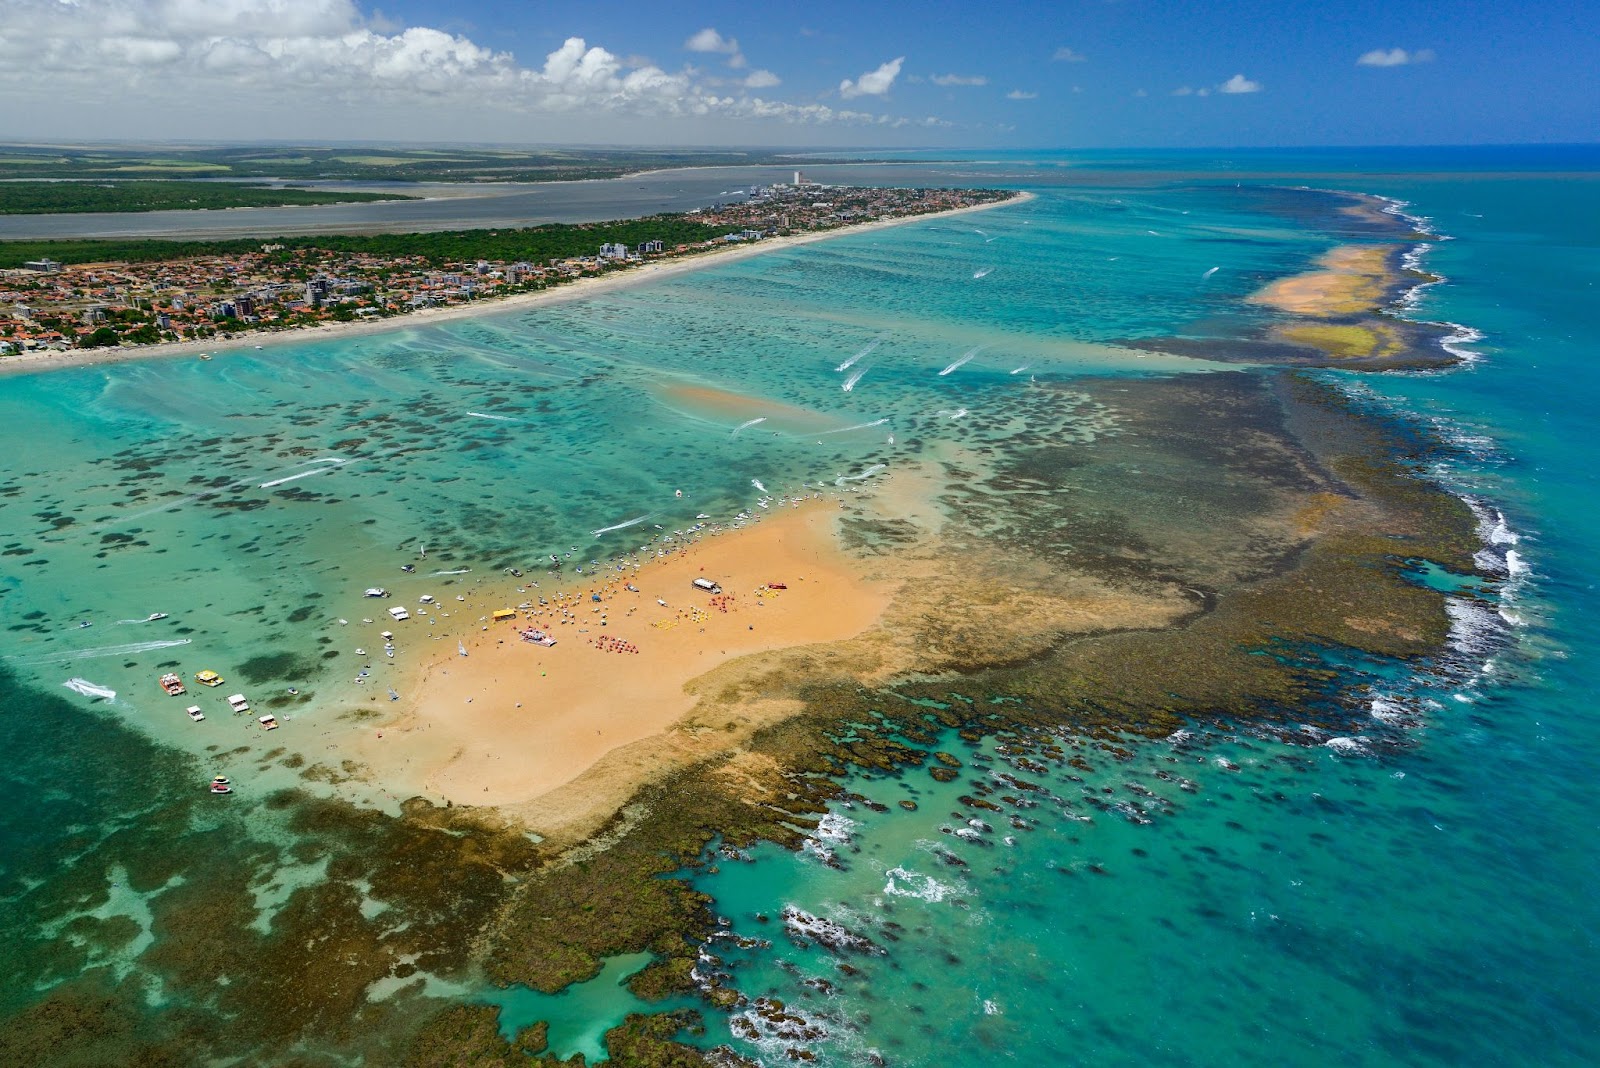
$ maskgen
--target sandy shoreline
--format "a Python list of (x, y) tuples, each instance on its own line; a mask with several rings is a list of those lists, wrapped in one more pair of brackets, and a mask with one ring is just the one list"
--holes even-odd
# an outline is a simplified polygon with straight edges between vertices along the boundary
[(708, 250), (593, 277), (584, 277), (551, 289), (477, 301), (469, 304), (425, 309), (375, 321), (326, 324), (278, 332), (256, 332), (229, 338), (168, 342), (130, 348), (29, 352), (0, 357), (0, 373), (25, 373), (171, 357), (180, 357), (376, 334), (477, 316), (579, 300), (593, 295), (625, 289), (710, 267), (847, 235), (858, 235), (916, 222), (989, 210), (1032, 200), (1035, 194), (1020, 191), (1009, 199), (931, 213), (870, 222), (823, 231), (765, 239), (755, 243)]

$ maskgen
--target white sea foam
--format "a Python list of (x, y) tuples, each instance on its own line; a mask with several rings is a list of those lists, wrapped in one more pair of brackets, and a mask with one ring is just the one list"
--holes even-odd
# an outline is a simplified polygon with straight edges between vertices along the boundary
[(592, 532), (593, 536), (597, 538), (611, 532), (631, 527), (647, 521), (653, 517), (654, 513), (649, 513), (613, 525), (600, 528)]
[(871, 353), (882, 343), (882, 339), (876, 339), (837, 366), (834, 370), (841, 372), (848, 370), (854, 364)]
[(901, 867), (894, 867), (885, 872), (888, 878), (882, 892), (887, 895), (902, 897), (915, 898), (931, 903), (942, 902), (947, 896), (956, 891), (955, 887), (937, 880), (931, 876)]
[(742, 431), (766, 421), (767, 417), (763, 416), (751, 419), (739, 425), (732, 430), (730, 434), (730, 438), (736, 436)]
[(971, 360), (988, 346), (980, 345), (969, 350), (955, 361), (939, 372), (939, 376), (947, 376)]
[(49, 654), (29, 655), (12, 654), (4, 658), (24, 664), (41, 664), (59, 663), (113, 656), (135, 655), (156, 650), (190, 644), (191, 639), (178, 639), (130, 643)]
[(752, 485), (759, 491), (764, 494), (769, 494), (770, 492), (759, 479), (753, 479), (751, 481)]
[(113, 700), (116, 696), (116, 691), (81, 678), (75, 677), (63, 682), (64, 687), (81, 695), (108, 700)]

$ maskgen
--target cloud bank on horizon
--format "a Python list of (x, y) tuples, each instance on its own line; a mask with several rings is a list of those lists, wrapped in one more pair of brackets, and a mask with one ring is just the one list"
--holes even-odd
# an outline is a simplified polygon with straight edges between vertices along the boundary
[[(1067, 15), (1052, 5), (999, 5), (977, 21), (941, 22), (916, 0), (891, 0), (865, 9), (849, 0), (811, 0), (804, 11), (755, 6), (686, 15), (649, 0), (563, 7), (452, 0), (450, 7), (406, 0), (408, 19), (381, 13), (372, 0), (0, 0), (0, 138), (373, 140), (806, 145), (1162, 145), (1391, 143), (1591, 139), (1600, 122), (1600, 38), (1572, 19), (1564, 0), (1529, 0), (1467, 20), (1443, 20), (1426, 0), (1348, 0), (1338, 11), (1274, 5), (1272, 18), (1247, 18), (1205, 5), (1168, 4), (1158, 19), (1127, 4), (1088, 5)], [(1408, 25), (1404, 47), (1357, 27)]]

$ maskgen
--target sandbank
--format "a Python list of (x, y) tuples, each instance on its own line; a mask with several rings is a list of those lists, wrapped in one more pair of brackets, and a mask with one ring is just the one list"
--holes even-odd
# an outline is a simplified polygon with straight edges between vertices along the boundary
[(632, 268), (615, 269), (603, 275), (587, 276), (542, 291), (489, 298), (462, 305), (423, 309), (375, 321), (323, 324), (290, 330), (246, 333), (229, 338), (178, 341), (109, 349), (83, 349), (35, 351), (0, 357), (0, 372), (32, 372), (167, 357), (181, 357), (294, 343), (308, 343), (374, 334), (472, 317), (566, 302), (658, 281), (694, 271), (847, 235), (857, 235), (921, 221), (988, 210), (1033, 199), (1033, 193), (1019, 192), (1006, 200), (786, 236), (681, 255)]
[[(871, 627), (891, 604), (893, 584), (870, 579), (842, 550), (837, 534), (838, 502), (828, 498), (792, 503), (753, 526), (711, 534), (668, 555), (587, 580), (575, 575), (561, 596), (551, 593), (552, 581), (517, 595), (514, 580), (506, 579), (505, 607), (546, 598), (550, 606), (523, 611), (514, 622), (473, 621), (465, 631), (445, 634), (409, 691), (419, 695), (381, 727), (368, 723), (331, 738), (343, 756), (366, 765), (370, 778), (396, 796), (421, 795), (437, 802), (517, 809), (559, 790), (613, 754), (632, 750), (615, 774), (588, 775), (580, 795), (529, 821), (535, 829), (613, 813), (653, 771), (726, 747), (729, 735), (714, 731), (674, 731), (700, 700), (690, 683), (715, 669), (760, 653), (849, 639)], [(559, 641), (553, 649), (522, 641), (517, 631), (531, 625), (542, 627)], [(710, 577), (724, 588), (719, 596), (692, 587), (695, 577)], [(395, 629), (402, 647), (410, 636), (403, 625)], [(482, 591), (473, 597), (474, 605), (488, 604)]]
[(1388, 290), (1400, 280), (1392, 262), (1399, 251), (1395, 245), (1341, 245), (1326, 253), (1317, 261), (1321, 269), (1277, 280), (1250, 297), (1249, 301), (1293, 314), (1320, 317), (1350, 316), (1374, 311), (1383, 304)]

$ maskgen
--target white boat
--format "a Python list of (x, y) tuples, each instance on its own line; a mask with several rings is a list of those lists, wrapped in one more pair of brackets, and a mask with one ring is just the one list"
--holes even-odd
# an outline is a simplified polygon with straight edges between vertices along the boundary
[(463, 642), (458, 640), (458, 652), (461, 657), (466, 657), (468, 654)]
[(242, 693), (228, 696), (227, 701), (234, 712), (245, 712), (250, 710), (250, 706)]
[(274, 715), (268, 714), (258, 717), (258, 721), (265, 730), (272, 730), (279, 728), (279, 724)]
[(186, 709), (186, 713), (192, 721), (198, 722), (202, 721), (206, 718), (199, 706), (190, 706)]
[(393, 645), (385, 646), (385, 656), (392, 659), (395, 655), (395, 651)]
[(168, 613), (156, 612), (150, 614), (145, 621), (155, 621), (168, 618)]
[(227, 794), (232, 792), (231, 782), (227, 776), (215, 776), (209, 785), (210, 792), (216, 794)]
[(395, 621), (404, 621), (410, 618), (409, 612), (403, 607), (399, 606), (395, 606), (388, 609), (388, 613)]
[(422, 594), (418, 599), (420, 603), (425, 605), (434, 603), (435, 599), (433, 595), (429, 594)]
[(373, 587), (365, 590), (364, 596), (376, 598), (385, 598), (389, 596), (388, 590), (378, 587)]

